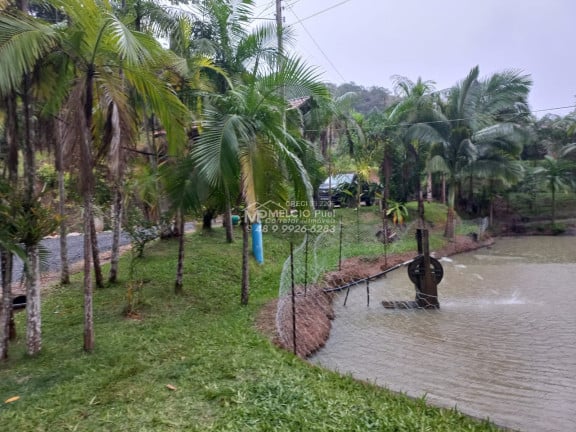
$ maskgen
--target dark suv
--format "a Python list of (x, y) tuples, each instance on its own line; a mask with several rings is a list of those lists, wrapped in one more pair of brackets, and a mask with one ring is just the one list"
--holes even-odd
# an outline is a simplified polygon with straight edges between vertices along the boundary
[[(342, 174), (337, 174), (326, 179), (319, 187), (318, 192), (318, 196), (321, 206), (328, 206), (331, 198), (333, 206), (344, 206), (355, 207), (357, 198), (358, 176), (354, 173), (344, 173)], [(368, 206), (372, 204), (374, 198), (374, 194), (371, 190), (369, 184), (365, 182), (361, 182), (361, 191), (360, 200)]]

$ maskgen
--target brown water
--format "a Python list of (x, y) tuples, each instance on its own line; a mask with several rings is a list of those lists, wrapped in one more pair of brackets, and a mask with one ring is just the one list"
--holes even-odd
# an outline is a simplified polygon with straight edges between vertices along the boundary
[(439, 311), (403, 310), (386, 310), (379, 304), (383, 300), (413, 300), (414, 289), (404, 268), (370, 284), (370, 307), (364, 286), (352, 288), (345, 307), (343, 294), (335, 300), (336, 316), (327, 345), (312, 358), (313, 362), (415, 397), (425, 396), (429, 402), (451, 408), (456, 406), (462, 412), (482, 418), (488, 418), (500, 425), (524, 431), (576, 431), (576, 237), (533, 237), (497, 240), (495, 246), (441, 260), (446, 274), (438, 288), (441, 307)]

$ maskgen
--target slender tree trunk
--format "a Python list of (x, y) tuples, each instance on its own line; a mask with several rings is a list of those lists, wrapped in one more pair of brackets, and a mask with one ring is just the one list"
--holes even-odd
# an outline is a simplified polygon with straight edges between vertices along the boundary
[(224, 217), (226, 236), (226, 243), (234, 243), (234, 237), (232, 219), (232, 212), (231, 207), (230, 198), (228, 193), (226, 193), (226, 207)]
[(64, 169), (62, 142), (61, 138), (62, 134), (58, 133), (55, 144), (56, 158), (56, 167), (58, 175), (59, 207), (60, 225), (59, 229), (60, 235), (60, 251), (61, 269), (60, 280), (61, 284), (66, 285), (70, 284), (70, 274), (68, 256), (67, 237), (66, 214), (65, 210), (66, 198), (65, 188)]
[(430, 172), (427, 173), (426, 201), (429, 203), (431, 202), (433, 198), (432, 191), (432, 173)]
[(184, 220), (183, 216), (181, 212), (177, 212), (173, 220), (174, 221), (172, 231), (172, 235), (173, 237), (177, 237), (181, 235), (181, 227), (184, 226)]
[(0, 313), (0, 361), (7, 360), (8, 358), (9, 343), (11, 330), (10, 327), (10, 322), (12, 311), (11, 275), (12, 271), (12, 254), (8, 251), (0, 248), (0, 263), (2, 290), (2, 301)]
[(446, 196), (446, 177), (444, 173), (442, 173), (442, 179), (441, 192), (441, 196), (442, 204), (446, 204), (447, 203)]
[[(112, 223), (112, 236), (111, 263), (108, 281), (111, 283), (117, 283), (120, 251), (120, 238), (122, 222), (123, 202), (123, 189), (124, 165), (122, 145), (123, 137), (121, 130), (120, 119), (118, 108), (116, 104), (111, 104), (112, 114), (111, 118), (112, 134), (110, 142), (109, 161), (109, 166), (113, 188)], [(120, 74), (124, 82), (124, 74), (122, 69)]]
[(108, 283), (116, 283), (118, 276), (118, 270), (120, 254), (120, 239), (122, 223), (123, 203), (122, 191), (120, 185), (116, 184), (114, 188), (114, 201), (112, 210), (113, 214), (112, 220), (113, 224), (111, 257), (111, 262)]
[(93, 211), (91, 211), (92, 215), (90, 225), (90, 234), (93, 263), (95, 275), (95, 283), (98, 288), (103, 288), (104, 286), (103, 275), (99, 255), (99, 251), (97, 234), (95, 224)]
[(83, 251), (84, 255), (84, 278), (83, 282), (84, 286), (84, 350), (87, 352), (92, 352), (94, 348), (93, 304), (93, 292), (91, 270), (92, 245), (91, 238), (91, 226), (93, 221), (92, 212), (92, 200), (90, 194), (87, 193), (84, 198), (84, 215), (83, 219), (84, 233)]
[(38, 245), (33, 245), (26, 248), (26, 252), (29, 268), (26, 279), (26, 296), (27, 326), (26, 339), (27, 353), (32, 356), (38, 354), (41, 350), (42, 345), (41, 324), (41, 295), (40, 272), (40, 257)]
[(419, 222), (420, 228), (425, 229), (426, 227), (424, 212), (424, 203), (423, 192), (421, 187), (419, 187), (417, 192), (418, 196), (418, 208)]
[(241, 294), (241, 305), (247, 305), (249, 300), (249, 243), (248, 220), (245, 214), (242, 219), (242, 236), (243, 240), (242, 251), (242, 271)]
[(420, 179), (420, 177), (418, 174), (417, 185), (417, 197), (418, 201), (417, 205), (418, 211), (419, 226), (421, 229), (425, 229), (425, 222), (424, 201), (422, 187)]
[(474, 210), (474, 201), (473, 203), (474, 197), (473, 189), (474, 185), (473, 180), (474, 178), (472, 173), (471, 172), (469, 179), (469, 193), (467, 201), (467, 206), (466, 211), (470, 214), (472, 214)]
[(555, 188), (553, 187), (551, 191), (552, 205), (552, 225), (555, 225), (556, 215), (556, 211), (555, 192)]
[(93, 164), (91, 151), (92, 135), (93, 84), (94, 72), (94, 66), (90, 65), (87, 72), (86, 81), (84, 107), (84, 114), (81, 118), (83, 132), (83, 136), (80, 153), (81, 159), (81, 171), (82, 175), (81, 188), (84, 200), (83, 226), (84, 236), (83, 248), (84, 258), (84, 278), (83, 282), (84, 292), (84, 351), (90, 353), (94, 350), (95, 338), (94, 333), (93, 310), (93, 290), (91, 272), (92, 243), (91, 238), (93, 219), (92, 205), (93, 193), (93, 173), (92, 175)]
[(387, 213), (388, 209), (389, 192), (391, 171), (391, 162), (389, 157), (385, 153), (383, 161), (382, 166), (384, 177), (384, 187), (382, 205), (382, 216), (384, 236), (383, 238), (384, 242), (384, 258), (385, 262), (384, 265), (387, 266), (387, 257), (389, 238), (389, 222)]
[(185, 245), (184, 218), (180, 211), (179, 219), (179, 229), (180, 233), (179, 242), (179, 249), (178, 256), (177, 271), (175, 285), (175, 294), (179, 295), (183, 293), (183, 270), (185, 254)]
[(320, 134), (320, 147), (322, 156), (325, 160), (327, 158), (328, 150), (328, 134), (326, 130), (323, 130)]
[(7, 166), (10, 186), (15, 189), (18, 177), (19, 149), (19, 140), (20, 130), (18, 121), (17, 102), (16, 97), (13, 93), (6, 98), (6, 118), (5, 123), (6, 139), (8, 151)]
[(29, 78), (25, 75), (22, 99), (22, 103), (24, 112), (24, 149), (25, 193), (25, 202), (31, 206), (34, 199), (34, 193), (36, 178), (35, 146), (31, 136), (31, 118), (28, 85)]
[(29, 3), (28, 0), (17, 0), (17, 2), (16, 2), (19, 9), (24, 12), (28, 12), (29, 6), (28, 7)]
[[(12, 278), (13, 256), (9, 251), (0, 249), (1, 280), (2, 286), (2, 303), (0, 313), (0, 361), (8, 359), (9, 341), (15, 330), (11, 329), (12, 307)], [(19, 132), (16, 96), (13, 94), (6, 97), (6, 106), (5, 133), (8, 151), (7, 163), (9, 183), (12, 188), (16, 188), (18, 177), (18, 140)]]
[[(40, 352), (42, 345), (41, 322), (41, 298), (40, 261), (38, 243), (26, 245), (26, 255), (28, 268), (26, 272), (27, 331), (26, 338), (27, 353), (34, 356)], [(25, 184), (25, 196), (24, 201), (25, 211), (31, 212), (30, 215), (33, 221), (36, 217), (32, 211), (35, 205), (35, 187), (36, 179), (35, 144), (30, 132), (32, 131), (30, 106), (29, 77), (25, 74), (22, 95), (22, 101), (24, 113), (24, 158)]]
[(455, 188), (452, 183), (449, 187), (448, 205), (447, 218), (444, 235), (449, 239), (453, 239), (455, 232), (455, 211), (454, 207), (455, 197)]
[(493, 226), (494, 218), (494, 197), (493, 195), (490, 199), (489, 208), (489, 225), (492, 226)]

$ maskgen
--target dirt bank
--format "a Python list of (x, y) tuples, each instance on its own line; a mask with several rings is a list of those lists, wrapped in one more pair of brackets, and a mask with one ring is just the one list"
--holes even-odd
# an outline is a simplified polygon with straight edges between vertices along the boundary
[[(356, 257), (345, 260), (342, 264), (340, 271), (333, 271), (326, 274), (321, 282), (314, 286), (309, 286), (305, 295), (300, 291), (295, 299), (296, 315), (296, 351), (298, 355), (304, 358), (321, 348), (329, 337), (331, 325), (331, 321), (334, 317), (332, 302), (334, 295), (323, 292), (326, 288), (337, 287), (347, 283), (367, 278), (394, 266), (405, 262), (415, 257), (414, 251), (371, 259), (361, 258)], [(278, 300), (277, 299), (264, 306), (257, 319), (256, 327), (279, 346), (290, 351), (294, 351), (293, 336), (293, 325), (290, 312), (279, 320), (283, 337), (280, 337), (276, 324), (276, 320)], [(441, 249), (433, 252), (434, 256), (438, 257), (448, 256), (488, 246), (493, 243), (492, 238), (477, 242), (466, 236), (460, 236)]]

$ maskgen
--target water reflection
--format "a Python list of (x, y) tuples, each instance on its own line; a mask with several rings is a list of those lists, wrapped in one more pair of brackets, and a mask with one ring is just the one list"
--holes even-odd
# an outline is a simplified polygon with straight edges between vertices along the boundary
[[(576, 292), (574, 288), (576, 277), (576, 239), (568, 237), (539, 237), (499, 240), (494, 247), (456, 256), (442, 260), (446, 275), (439, 287), (441, 309), (437, 311), (386, 310), (374, 301), (367, 309), (365, 289), (356, 289), (350, 293), (346, 307), (342, 307), (343, 297), (335, 300), (336, 317), (328, 344), (311, 360), (324, 366), (418, 397), (426, 393), (428, 401), (457, 409), (472, 415), (490, 419), (501, 425), (526, 431), (576, 431)], [(370, 286), (372, 299), (387, 300), (412, 300), (415, 292), (403, 268)]]

